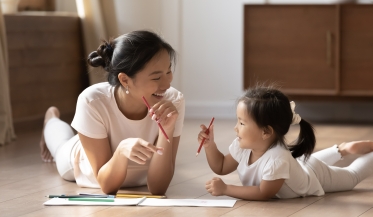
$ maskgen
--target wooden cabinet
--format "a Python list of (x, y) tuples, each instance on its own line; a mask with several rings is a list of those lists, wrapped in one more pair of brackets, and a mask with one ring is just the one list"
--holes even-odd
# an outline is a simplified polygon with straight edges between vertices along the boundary
[(62, 115), (69, 114), (73, 114), (75, 110), (77, 98), (81, 91), (88, 86), (88, 77), (85, 66), (85, 60), (81, 32), (81, 26), (79, 17), (75, 15), (71, 15), (51, 13), (40, 13), (25, 14), (19, 13), (4, 16), (8, 44), (9, 62), (9, 78), (11, 102), (14, 123), (16, 124), (29, 121), (43, 119), (46, 109), (51, 106), (57, 106), (60, 110)]
[(340, 95), (357, 96), (373, 96), (373, 5), (348, 5), (340, 7), (340, 42)]
[(244, 87), (247, 88), (257, 83), (274, 82), (286, 93), (292, 95), (363, 96), (373, 96), (373, 5), (357, 5), (245, 5), (244, 16)]

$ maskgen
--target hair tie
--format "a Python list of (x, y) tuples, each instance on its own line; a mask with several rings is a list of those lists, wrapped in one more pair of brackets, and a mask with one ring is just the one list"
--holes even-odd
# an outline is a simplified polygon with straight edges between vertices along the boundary
[(106, 41), (105, 44), (106, 49), (110, 50), (112, 53), (113, 49), (112, 46), (108, 43)]
[(300, 115), (296, 113), (295, 114), (295, 109), (296, 105), (294, 101), (291, 101), (290, 104), (293, 115), (293, 116), (292, 120), (291, 125), (298, 124), (300, 123), (301, 119)]

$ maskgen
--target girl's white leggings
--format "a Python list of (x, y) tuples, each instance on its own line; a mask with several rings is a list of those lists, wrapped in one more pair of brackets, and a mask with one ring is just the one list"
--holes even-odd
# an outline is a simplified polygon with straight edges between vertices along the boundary
[(71, 127), (67, 123), (62, 121), (58, 118), (51, 118), (46, 124), (44, 128), (44, 133), (43, 131), (45, 141), (48, 149), (55, 160), (58, 172), (63, 179), (70, 181), (75, 181), (73, 166), (73, 162), (75, 158), (74, 154), (75, 146), (79, 140), (78, 135), (75, 135)]
[(332, 146), (332, 147), (313, 153), (306, 163), (312, 168), (316, 175), (325, 192), (331, 192), (344, 191), (353, 189), (356, 185), (369, 176), (373, 174), (373, 152), (360, 156), (355, 160), (348, 166), (343, 168), (334, 166), (332, 166), (336, 163), (341, 160), (341, 156), (338, 150), (337, 145)]

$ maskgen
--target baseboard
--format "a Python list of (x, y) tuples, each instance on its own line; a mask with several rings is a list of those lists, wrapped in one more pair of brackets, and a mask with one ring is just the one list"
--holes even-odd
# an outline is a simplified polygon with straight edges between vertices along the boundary
[[(311, 122), (346, 123), (366, 123), (368, 124), (373, 123), (373, 102), (332, 102), (303, 101), (299, 102), (296, 102), (296, 113), (299, 113), (302, 118)], [(196, 119), (208, 119), (212, 117), (223, 119), (236, 119), (236, 101), (230, 101), (211, 102), (203, 101), (186, 101), (186, 113), (185, 118)]]

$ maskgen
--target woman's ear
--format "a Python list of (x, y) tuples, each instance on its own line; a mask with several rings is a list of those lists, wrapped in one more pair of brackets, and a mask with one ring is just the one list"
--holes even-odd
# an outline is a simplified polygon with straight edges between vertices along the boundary
[(120, 83), (121, 83), (123, 87), (127, 87), (128, 85), (129, 77), (124, 73), (122, 72), (118, 74), (118, 79)]
[(263, 127), (262, 132), (262, 139), (265, 140), (272, 137), (274, 135), (274, 131), (272, 127), (270, 126), (265, 126), (267, 127)]

